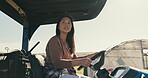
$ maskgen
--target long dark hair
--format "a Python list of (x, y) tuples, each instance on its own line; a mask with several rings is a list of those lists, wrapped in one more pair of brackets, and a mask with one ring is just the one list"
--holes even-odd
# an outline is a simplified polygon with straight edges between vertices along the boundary
[(68, 17), (71, 21), (72, 26), (71, 30), (68, 34), (66, 40), (69, 46), (71, 54), (74, 53), (75, 49), (74, 36), (74, 29), (73, 18), (71, 16), (67, 15), (64, 15), (60, 17), (57, 23), (56, 28), (56, 36), (59, 36), (60, 34), (59, 26), (60, 22), (64, 17)]

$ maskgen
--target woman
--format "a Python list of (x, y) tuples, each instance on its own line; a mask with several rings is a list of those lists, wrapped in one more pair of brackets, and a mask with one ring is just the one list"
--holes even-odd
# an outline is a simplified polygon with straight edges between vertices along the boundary
[(74, 31), (73, 20), (70, 16), (67, 15), (60, 17), (57, 23), (56, 30), (56, 35), (50, 39), (46, 47), (46, 53), (47, 55), (45, 59), (45, 78), (50, 78), (52, 77), (48, 74), (52, 72), (47, 69), (57, 69), (54, 71), (58, 71), (62, 72), (62, 78), (67, 78), (69, 77), (74, 78), (78, 78), (78, 76), (77, 76), (75, 71), (73, 67), (76, 66), (80, 66), (80, 65), (88, 67), (92, 61), (90, 58), (90, 57), (95, 54), (91, 54), (83, 57), (77, 57), (75, 51), (74, 35)]

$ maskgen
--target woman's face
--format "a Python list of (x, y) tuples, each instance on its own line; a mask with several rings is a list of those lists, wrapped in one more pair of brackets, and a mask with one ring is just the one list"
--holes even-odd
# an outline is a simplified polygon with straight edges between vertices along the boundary
[(66, 17), (63, 17), (65, 18), (61, 18), (63, 19), (61, 20), (59, 25), (59, 29), (61, 33), (67, 33), (71, 31), (72, 25), (70, 18)]

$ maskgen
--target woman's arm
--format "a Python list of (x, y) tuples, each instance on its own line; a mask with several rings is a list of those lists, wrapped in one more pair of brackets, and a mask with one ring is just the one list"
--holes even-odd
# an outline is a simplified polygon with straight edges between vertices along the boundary
[(97, 54), (99, 52), (94, 52), (96, 53), (89, 54), (84, 57), (90, 58)]
[(46, 50), (47, 58), (51, 60), (50, 61), (52, 64), (54, 68), (59, 69), (68, 68), (72, 67), (72, 60), (68, 59), (66, 60), (62, 59), (63, 53), (63, 51), (62, 46), (58, 38), (57, 37), (53, 37), (52, 40), (51, 38), (46, 48)]
[(89, 58), (78, 58), (76, 59), (72, 59), (72, 66), (80, 66), (80, 65), (88, 67), (91, 63), (93, 61)]
[(89, 54), (85, 56), (81, 56), (79, 57), (75, 54), (77, 53), (74, 53), (73, 57), (76, 58), (90, 58), (97, 54), (97, 52), (94, 53), (90, 54)]

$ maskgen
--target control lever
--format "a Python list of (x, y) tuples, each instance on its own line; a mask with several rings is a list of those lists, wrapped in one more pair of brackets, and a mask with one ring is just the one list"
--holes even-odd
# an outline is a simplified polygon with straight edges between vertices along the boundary
[(23, 50), (25, 49), (21, 50), (25, 56), (29, 57), (31, 55), (31, 51), (41, 42), (38, 41), (30, 50), (30, 51), (27, 51)]
[(38, 41), (30, 50), (29, 52), (31, 53), (31, 51), (41, 42)]

